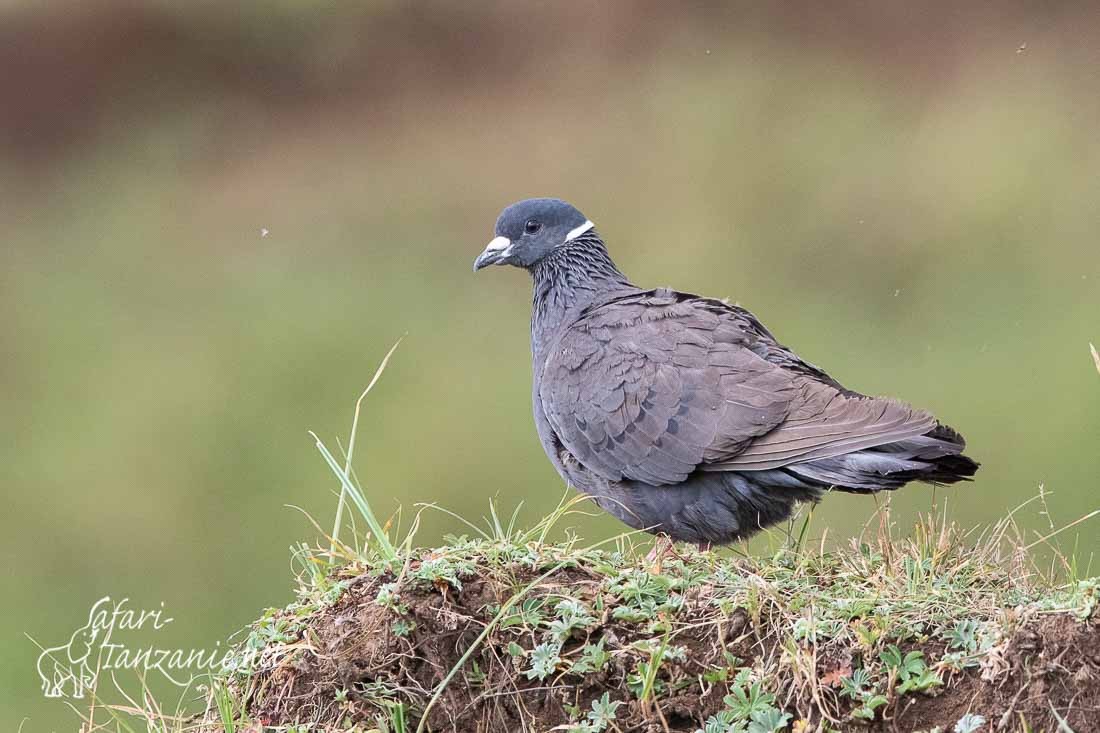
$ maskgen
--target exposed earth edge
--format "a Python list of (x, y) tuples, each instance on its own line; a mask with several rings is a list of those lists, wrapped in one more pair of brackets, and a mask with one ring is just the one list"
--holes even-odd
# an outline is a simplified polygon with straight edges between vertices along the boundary
[[(693, 733), (724, 708), (730, 680), (705, 682), (703, 676), (735, 659), (748, 668), (766, 658), (781, 660), (775, 671), (790, 678), (765, 680), (766, 688), (779, 692), (774, 706), (791, 715), (787, 723), (796, 730), (951, 731), (968, 713), (986, 720), (977, 730), (1100, 731), (1100, 624), (1072, 613), (1006, 608), (1010, 633), (982, 653), (980, 663), (960, 670), (941, 666), (947, 646), (939, 639), (900, 641), (902, 652), (920, 651), (929, 668), (938, 670), (942, 683), (924, 692), (897, 694), (893, 679), (882, 686), (889, 701), (868, 721), (851, 718), (856, 705), (841, 694), (839, 680), (874, 656), (871, 649), (800, 643), (776, 634), (766, 615), (754, 619), (744, 607), (731, 608), (719, 621), (691, 624), (694, 605), (712, 607), (706, 586), (686, 590), (673, 643), (685, 652), (680, 659), (664, 659), (655, 678), (666, 693), (646, 705), (630, 693), (629, 677), (653, 652), (653, 626), (613, 617), (614, 599), (593, 597), (603, 586), (589, 569), (568, 567), (546, 576), (527, 596), (534, 609), (563, 597), (576, 598), (599, 614), (587, 628), (569, 634), (560, 651), (561, 660), (575, 659), (583, 646), (601, 640), (612, 658), (600, 672), (572, 673), (564, 660), (543, 680), (527, 674), (531, 652), (545, 637), (519, 623), (498, 626), (478, 645), (478, 637), (518, 587), (536, 577), (533, 571), (519, 570), (510, 581), (475, 575), (455, 585), (449, 582), (392, 584), (394, 576), (364, 574), (349, 580), (339, 600), (309, 617), (301, 636), (305, 648), (287, 656), (248, 691), (237, 690), (250, 717), (267, 725), (312, 724), (330, 730), (360, 725), (386, 730), (378, 695), (403, 690), (402, 696), (420, 702), (407, 708), (408, 731), (414, 730), (424, 703), (472, 644), (475, 651), (429, 711), (426, 731), (547, 731), (579, 720), (604, 693), (621, 702), (612, 730)], [(379, 603), (380, 592), (400, 599), (400, 605)], [(796, 657), (813, 660), (809, 667), (788, 662)]]

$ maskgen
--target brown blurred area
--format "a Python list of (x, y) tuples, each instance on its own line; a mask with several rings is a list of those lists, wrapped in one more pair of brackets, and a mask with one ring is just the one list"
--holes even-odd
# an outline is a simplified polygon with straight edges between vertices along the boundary
[(595, 4), (490, 2), (482, 3), (289, 3), (231, 7), (207, 1), (187, 4), (106, 2), (19, 3), (3, 12), (0, 39), (0, 141), (5, 155), (37, 171), (106, 135), (125, 133), (126, 113), (138, 106), (143, 114), (181, 114), (197, 98), (219, 98), (226, 106), (222, 125), (251, 124), (251, 118), (268, 118), (276, 129), (355, 109), (370, 124), (385, 123), (389, 109), (406, 97), (526, 94), (540, 80), (557, 77), (572, 55), (581, 54), (591, 63), (580, 76), (598, 78), (612, 68), (636, 71), (655, 61), (672, 32), (705, 47), (709, 38), (770, 36), (784, 39), (794, 53), (815, 49), (927, 95), (952, 85), (980, 54), (992, 47), (1052, 51), (1087, 82), (1100, 80), (1100, 11), (1094, 3), (840, 2), (826, 5), (795, 3), (698, 2), (685, 9), (676, 3), (613, 1)]

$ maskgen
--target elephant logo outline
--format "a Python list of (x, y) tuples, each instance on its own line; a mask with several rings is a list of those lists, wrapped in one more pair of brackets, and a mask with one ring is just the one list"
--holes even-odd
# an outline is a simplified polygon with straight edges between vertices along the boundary
[(97, 671), (89, 663), (95, 643), (101, 630), (96, 621), (97, 611), (102, 604), (109, 602), (110, 596), (106, 596), (95, 603), (89, 612), (86, 624), (75, 630), (66, 644), (42, 649), (36, 663), (37, 670), (42, 683), (42, 690), (45, 697), (50, 698), (64, 697), (68, 688), (69, 696), (75, 699), (82, 699), (88, 690), (94, 689), (96, 683)]

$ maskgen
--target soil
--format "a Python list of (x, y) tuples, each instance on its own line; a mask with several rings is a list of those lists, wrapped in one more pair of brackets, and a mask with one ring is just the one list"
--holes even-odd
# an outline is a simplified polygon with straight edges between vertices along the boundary
[[(380, 585), (391, 578), (359, 577), (336, 604), (317, 615), (305, 635), (310, 647), (268, 673), (249, 703), (252, 718), (274, 726), (302, 722), (342, 728), (358, 722), (375, 728), (382, 686), (418, 704), (409, 714), (411, 732), (427, 699), (494, 617), (497, 608), (532, 576), (517, 570), (512, 583), (474, 577), (457, 589), (447, 584), (402, 588), (401, 601), (409, 610), (402, 616), (375, 603)], [(647, 707), (640, 704), (624, 683), (643, 653), (632, 656), (631, 642), (651, 638), (636, 624), (614, 620), (605, 612), (593, 630), (567, 642), (560, 656), (573, 659), (582, 644), (603, 639), (607, 650), (630, 650), (614, 656), (611, 665), (597, 674), (580, 675), (563, 672), (540, 681), (526, 677), (527, 660), (513, 658), (517, 645), (529, 651), (542, 637), (526, 628), (495, 628), (479, 646), (428, 713), (428, 730), (467, 733), (494, 731), (547, 731), (570, 722), (569, 705), (584, 712), (605, 692), (626, 703), (617, 711), (616, 726), (624, 733), (693, 733), (724, 706), (725, 683), (707, 684), (701, 675), (735, 656), (749, 664), (781, 643), (739, 608), (722, 624), (704, 624), (678, 632), (675, 642), (688, 650), (681, 660), (662, 665), (659, 676), (668, 691)], [(1100, 624), (1065, 614), (1032, 614), (1021, 619), (1013, 634), (980, 665), (961, 672), (942, 671), (944, 685), (933, 694), (894, 695), (871, 722), (850, 720), (851, 702), (830, 691), (843, 672), (849, 672), (860, 651), (824, 654), (816, 663), (816, 684), (789, 679), (778, 702), (807, 731), (822, 729), (826, 710), (833, 730), (904, 731), (951, 730), (966, 713), (980, 714), (987, 720), (980, 730), (1100, 732)], [(531, 596), (552, 595), (568, 586), (571, 595), (600, 607), (591, 594), (600, 581), (576, 568), (563, 570), (540, 586)], [(904, 651), (921, 650), (930, 665), (943, 656), (943, 642), (904, 645)], [(395, 634), (395, 622), (416, 623), (405, 635)], [(690, 602), (676, 618), (690, 624), (693, 611)]]

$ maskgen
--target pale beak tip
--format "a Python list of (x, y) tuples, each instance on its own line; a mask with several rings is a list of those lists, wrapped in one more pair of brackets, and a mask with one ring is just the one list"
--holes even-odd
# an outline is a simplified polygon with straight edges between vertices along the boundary
[(473, 264), (473, 271), (475, 272), (487, 266), (500, 263), (501, 259), (508, 253), (511, 243), (506, 237), (495, 237), (488, 245), (485, 249), (475, 260)]

